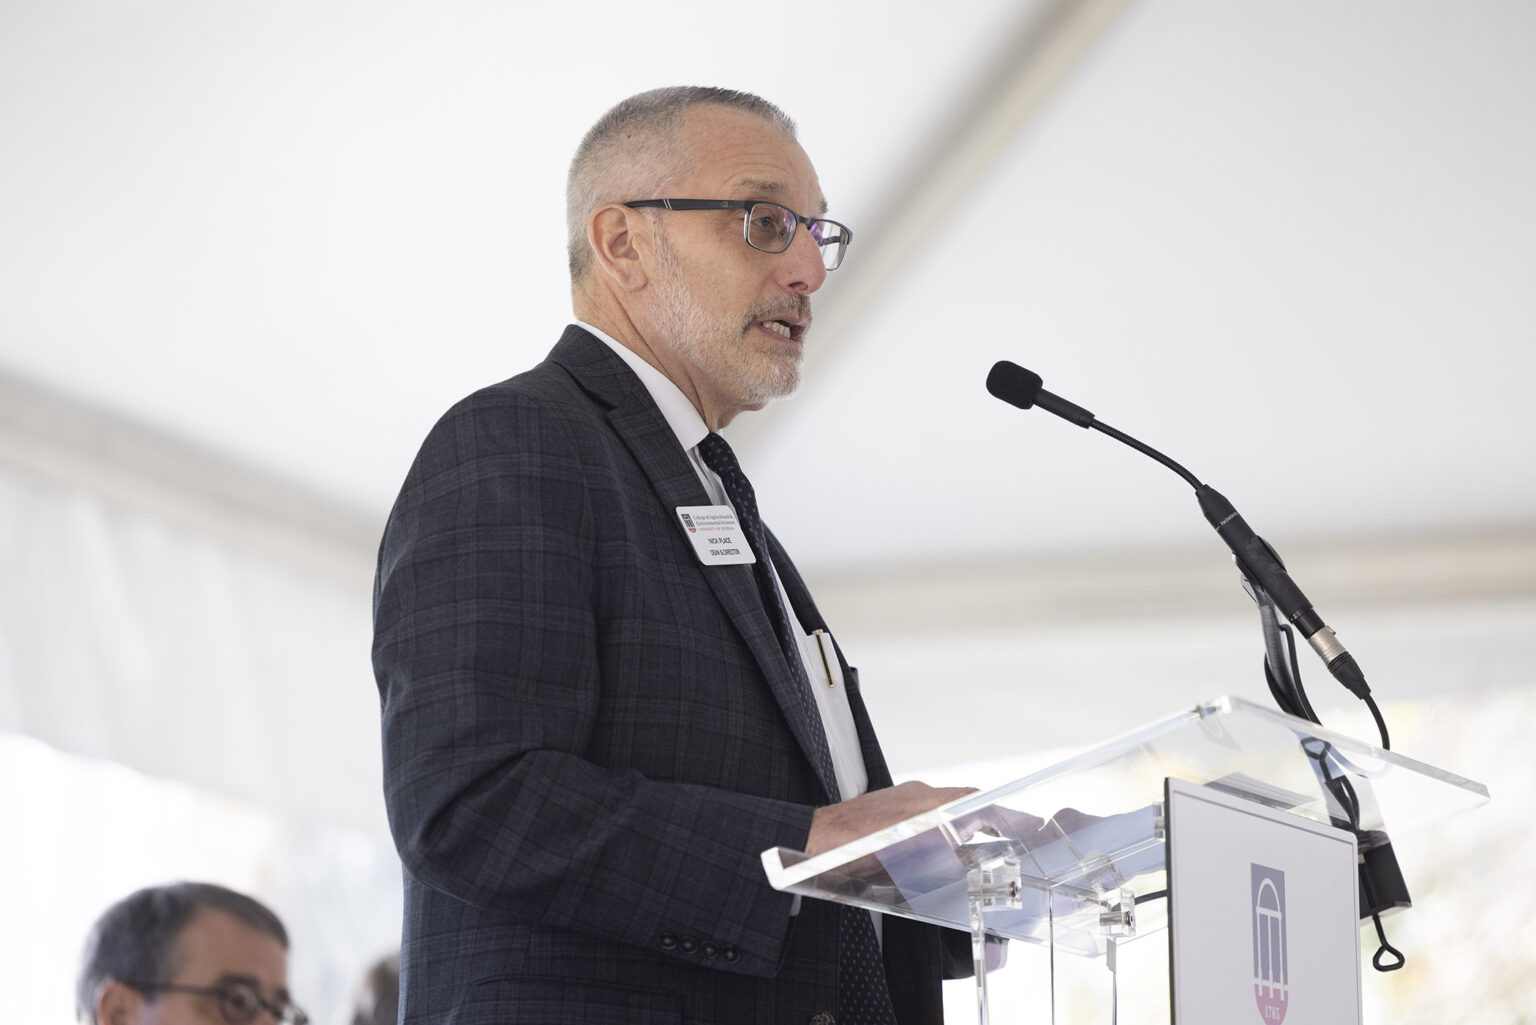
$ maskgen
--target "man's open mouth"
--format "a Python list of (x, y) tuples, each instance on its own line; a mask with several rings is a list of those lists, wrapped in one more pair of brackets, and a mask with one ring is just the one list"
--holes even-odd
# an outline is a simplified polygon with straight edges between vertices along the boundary
[(759, 325), (763, 326), (788, 340), (798, 340), (805, 332), (807, 325), (799, 321), (779, 319), (759, 321)]

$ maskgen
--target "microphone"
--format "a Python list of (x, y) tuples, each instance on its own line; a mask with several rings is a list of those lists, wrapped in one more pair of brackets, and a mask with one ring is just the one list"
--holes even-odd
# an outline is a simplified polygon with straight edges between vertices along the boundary
[(1043, 381), (1039, 375), (1008, 361), (999, 361), (988, 374), (987, 389), (993, 396), (1025, 410), (1036, 405), (1081, 427), (1091, 427), (1094, 423), (1094, 414), (1041, 388)]
[(1037, 406), (1081, 427), (1099, 430), (1174, 470), (1194, 487), (1201, 510), (1231, 551), (1244, 575), (1268, 593), (1283, 615), (1302, 633), (1336, 679), (1359, 698), (1369, 701), (1369, 688), (1356, 662), (1288, 574), (1274, 549), (1256, 534), (1226, 498), (1165, 455), (1095, 419), (1091, 412), (1043, 389), (1042, 377), (1007, 360), (994, 364), (987, 378), (987, 390), (995, 397), (1025, 410)]

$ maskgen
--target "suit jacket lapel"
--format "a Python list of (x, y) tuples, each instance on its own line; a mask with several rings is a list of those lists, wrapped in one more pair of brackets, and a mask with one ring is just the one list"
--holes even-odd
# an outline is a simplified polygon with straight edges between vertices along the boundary
[[(603, 343), (578, 327), (570, 326), (549, 358), (566, 369), (586, 392), (607, 407), (608, 419), (654, 488), (675, 529), (681, 530), (671, 512), (679, 506), (706, 505), (712, 503), (672, 430), (644, 386), (626, 364)], [(702, 566), (705, 579), (761, 668), (795, 738), (812, 767), (820, 766), (816, 745), (826, 743), (820, 722), (806, 720), (796, 689), (805, 685), (790, 672), (765, 608), (750, 565)], [(821, 778), (823, 788), (831, 794), (834, 782)], [(769, 553), (758, 552), (758, 558), (767, 558)]]

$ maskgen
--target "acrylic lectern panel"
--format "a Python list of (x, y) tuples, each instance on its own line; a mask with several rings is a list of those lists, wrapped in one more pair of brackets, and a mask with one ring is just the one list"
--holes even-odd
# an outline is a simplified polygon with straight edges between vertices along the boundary
[[(1165, 902), (1145, 899), (1166, 891), (1166, 854), (1162, 799), (1167, 777), (1208, 786), (1323, 822), (1402, 834), (1486, 802), (1484, 785), (1241, 699), (1218, 697), (997, 789), (976, 794), (815, 857), (781, 847), (762, 853), (769, 880), (778, 889), (993, 936), (1040, 943), (1087, 956), (1103, 955), (1109, 941), (1154, 932), (1166, 924)], [(1340, 782), (1347, 793), (1348, 809), (1341, 807)]]

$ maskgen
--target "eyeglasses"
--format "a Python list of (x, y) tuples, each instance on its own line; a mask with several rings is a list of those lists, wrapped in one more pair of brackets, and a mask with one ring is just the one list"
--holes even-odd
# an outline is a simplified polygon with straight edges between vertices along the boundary
[(629, 208), (659, 207), (669, 210), (746, 210), (743, 227), (744, 238), (751, 247), (764, 253), (775, 254), (786, 252), (793, 240), (799, 224), (806, 224), (820, 251), (825, 268), (830, 271), (840, 266), (851, 239), (851, 229), (839, 222), (827, 219), (805, 217), (782, 205), (763, 201), (739, 200), (653, 199), (624, 203)]
[(308, 1015), (291, 1002), (274, 1003), (263, 998), (257, 986), (252, 983), (241, 981), (228, 981), (216, 986), (195, 986), (165, 983), (142, 983), (119, 980), (124, 984), (149, 996), (161, 991), (216, 996), (221, 1016), (228, 1025), (249, 1025), (264, 1009), (281, 1025), (309, 1025)]

